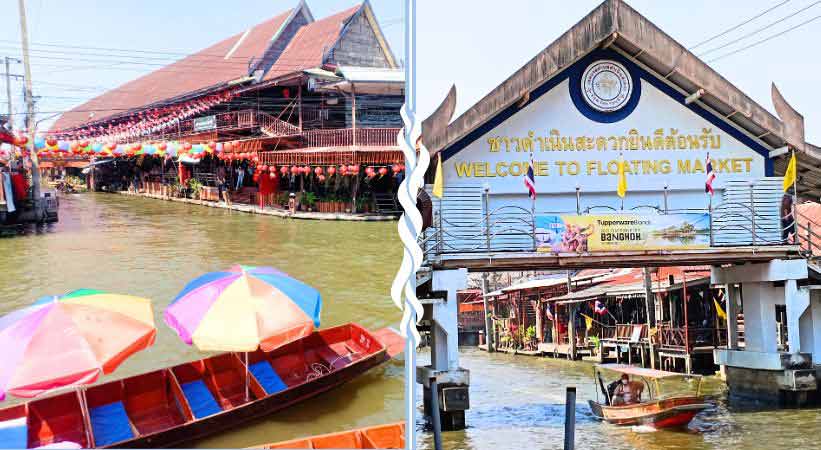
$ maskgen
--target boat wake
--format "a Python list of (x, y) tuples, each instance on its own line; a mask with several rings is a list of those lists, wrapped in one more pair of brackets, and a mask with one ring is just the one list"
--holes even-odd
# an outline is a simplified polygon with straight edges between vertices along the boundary
[(636, 433), (652, 433), (658, 431), (656, 428), (648, 425), (637, 425), (631, 427), (631, 431), (635, 432)]

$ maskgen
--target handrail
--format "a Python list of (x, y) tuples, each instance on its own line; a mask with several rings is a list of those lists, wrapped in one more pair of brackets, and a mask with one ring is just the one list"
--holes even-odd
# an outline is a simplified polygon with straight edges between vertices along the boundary
[[(539, 245), (536, 218), (543, 215), (576, 215), (577, 211), (533, 211), (517, 205), (503, 205), (490, 210), (462, 215), (467, 220), (458, 220), (439, 211), (435, 225), (427, 230), (420, 238), (420, 245), (424, 250), (427, 257), (455, 253), (470, 253), (520, 251), (537, 251)], [(790, 225), (775, 225), (775, 213), (768, 213), (744, 203), (726, 202), (713, 209), (685, 208), (663, 210), (653, 205), (640, 205), (623, 212), (606, 205), (586, 207), (586, 213), (597, 207), (613, 209), (616, 213), (631, 214), (639, 209), (647, 208), (660, 215), (687, 213), (695, 214), (706, 213), (710, 215), (710, 246), (735, 245), (779, 245), (792, 244), (781, 237)], [(821, 250), (821, 227), (815, 232), (800, 224), (801, 236), (808, 242), (803, 246)], [(716, 239), (717, 234), (725, 236), (724, 240)], [(741, 237), (744, 242), (732, 243)]]

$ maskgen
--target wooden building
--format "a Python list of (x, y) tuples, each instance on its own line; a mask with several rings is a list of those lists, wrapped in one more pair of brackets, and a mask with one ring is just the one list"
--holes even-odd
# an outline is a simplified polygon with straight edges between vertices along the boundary
[[(398, 210), (393, 194), (399, 182), (397, 166), (404, 160), (395, 140), (402, 126), (399, 112), (404, 100), (404, 76), (385, 38), (368, 1), (357, 6), (316, 20), (305, 1), (270, 19), (189, 56), (103, 94), (60, 116), (49, 134), (53, 139), (117, 143), (164, 141), (229, 143), (224, 160), (236, 170), (240, 164), (262, 166), (279, 180), (274, 190), (299, 191), (314, 189), (316, 195), (323, 195), (332, 186), (334, 197), (339, 183), (324, 183), (325, 179), (351, 168), (354, 188), (345, 188), (349, 199), (368, 196), (372, 208)], [(213, 170), (209, 165), (191, 173), (206, 185), (213, 184)]]

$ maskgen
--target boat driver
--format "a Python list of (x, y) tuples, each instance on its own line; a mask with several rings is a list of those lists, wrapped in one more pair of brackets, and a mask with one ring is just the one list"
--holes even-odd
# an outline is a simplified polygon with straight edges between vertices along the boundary
[(630, 381), (628, 374), (622, 374), (618, 384), (613, 391), (611, 402), (612, 406), (620, 406), (635, 403), (639, 403), (641, 400), (641, 394), (644, 388), (640, 382)]

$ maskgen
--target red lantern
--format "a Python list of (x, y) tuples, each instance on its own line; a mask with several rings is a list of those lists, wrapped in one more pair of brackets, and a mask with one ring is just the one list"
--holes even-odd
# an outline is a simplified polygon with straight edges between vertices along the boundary
[(163, 143), (158, 144), (158, 149), (161, 151), (165, 151), (167, 148), (167, 144), (163, 142)]
[(374, 177), (376, 173), (374, 168), (370, 166), (368, 166), (365, 170), (365, 172), (366, 176), (370, 178)]
[(345, 176), (348, 175), (348, 167), (344, 165), (343, 165), (339, 167), (339, 172), (341, 176)]
[(15, 138), (15, 143), (16, 145), (21, 147), (26, 145), (28, 141), (28, 137), (24, 135), (20, 135)]
[(191, 150), (192, 146), (193, 145), (189, 142), (185, 142), (184, 144), (183, 142), (183, 148), (186, 152), (187, 151)]
[(254, 155), (252, 159), (252, 161), (256, 164), (257, 162), (258, 164), (260, 160), (259, 157), (257, 155)]
[(305, 166), (301, 168), (302, 173), (305, 175), (311, 174), (310, 173), (311, 171), (309, 166)]
[(89, 141), (85, 140), (84, 140), (80, 142), (80, 147), (85, 148), (89, 146)]
[(280, 172), (284, 177), (288, 172), (288, 167), (284, 166), (281, 166), (280, 168)]
[(380, 167), (378, 171), (381, 177), (387, 175), (388, 171), (389, 170), (385, 167)]
[(256, 172), (253, 176), (253, 180), (255, 183), (259, 182), (259, 174), (257, 173)]
[(58, 144), (57, 140), (51, 137), (50, 137), (46, 139), (46, 144), (51, 147), (53, 147), (57, 145)]
[(320, 174), (319, 176), (318, 174), (318, 178), (319, 182), (324, 182), (326, 178), (325, 176)]
[(264, 172), (268, 171), (268, 166), (264, 164), (263, 164), (259, 166), (258, 170), (262, 172)]
[(348, 166), (348, 171), (353, 175), (355, 175), (359, 173), (360, 167), (357, 165), (352, 165)]
[(393, 164), (392, 166), (392, 170), (394, 174), (398, 174), (401, 170), (400, 165), (398, 164)]
[(140, 143), (134, 143), (132, 147), (133, 151), (136, 152), (140, 150), (142, 146), (141, 145)]
[(314, 169), (314, 173), (318, 176), (321, 176), (323, 173), (323, 169), (321, 167), (317, 167)]
[(327, 171), (330, 176), (333, 176), (337, 171), (336, 167), (334, 166), (330, 166)]
[(294, 165), (295, 166), (291, 166), (290, 170), (291, 174), (295, 175), (299, 173), (301, 171), (298, 167)]
[(277, 176), (275, 172), (270, 172), (269, 175), (270, 180), (274, 180), (278, 177)]
[(215, 149), (216, 147), (216, 143), (213, 141), (209, 141), (207, 145), (212, 149)]

